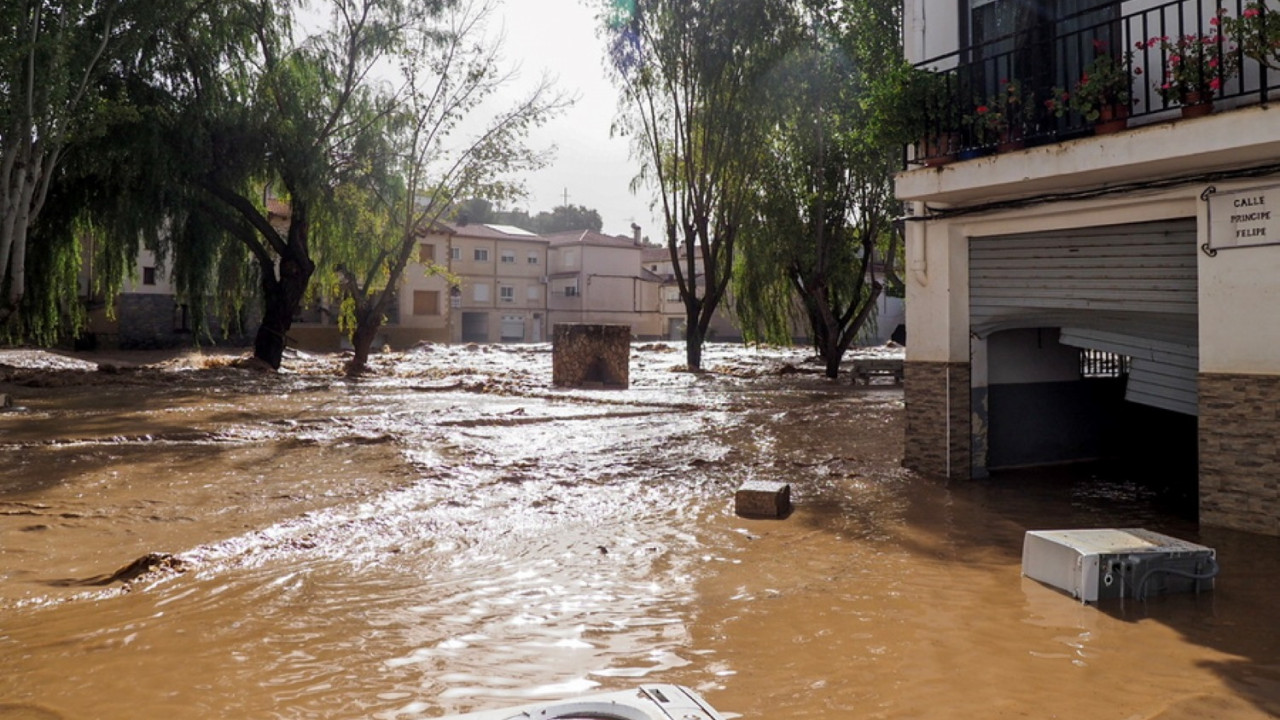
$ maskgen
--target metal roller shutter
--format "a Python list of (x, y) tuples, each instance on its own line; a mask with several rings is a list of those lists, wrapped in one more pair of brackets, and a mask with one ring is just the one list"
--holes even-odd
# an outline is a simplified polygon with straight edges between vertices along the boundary
[(1124, 354), (1133, 358), (1127, 400), (1192, 415), (1197, 413), (1198, 328), (1196, 230), (1192, 220), (970, 239), (970, 304), (972, 332), (980, 338), (1000, 330), (1031, 327), (1061, 327), (1061, 342), (1068, 345)]

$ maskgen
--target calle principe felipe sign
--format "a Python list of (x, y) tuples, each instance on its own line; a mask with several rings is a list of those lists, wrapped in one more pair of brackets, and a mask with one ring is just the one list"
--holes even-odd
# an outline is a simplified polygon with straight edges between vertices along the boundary
[(1219, 250), (1280, 244), (1280, 185), (1270, 186), (1220, 193), (1213, 187), (1207, 188), (1202, 196), (1208, 203), (1208, 242), (1201, 248), (1205, 253), (1213, 257)]

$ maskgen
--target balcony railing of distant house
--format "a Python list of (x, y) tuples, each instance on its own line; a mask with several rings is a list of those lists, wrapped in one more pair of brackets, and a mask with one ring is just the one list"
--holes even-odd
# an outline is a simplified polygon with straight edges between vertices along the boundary
[[(908, 155), (912, 163), (930, 165), (1116, 130), (1151, 122), (1269, 102), (1280, 95), (1280, 5), (1270, 0), (1176, 0), (1122, 16), (1120, 2), (1057, 19), (1056, 23), (1022, 30), (916, 64), (931, 73), (932, 96), (921, 100), (925, 134)], [(1207, 97), (1178, 92), (1179, 82), (1204, 84)], [(1252, 27), (1256, 34), (1243, 44), (1239, 33)]]

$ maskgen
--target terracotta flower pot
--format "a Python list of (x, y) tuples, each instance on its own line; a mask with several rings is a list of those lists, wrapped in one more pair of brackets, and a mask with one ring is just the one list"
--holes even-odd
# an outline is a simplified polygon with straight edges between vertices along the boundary
[(1001, 153), (1013, 152), (1025, 148), (1025, 140), (1022, 133), (1021, 128), (1007, 128), (1001, 132), (996, 152)]
[(926, 167), (936, 167), (952, 163), (956, 158), (955, 149), (958, 144), (954, 133), (944, 133), (937, 136), (927, 137), (920, 142), (922, 164)]
[(1198, 91), (1190, 91), (1181, 99), (1181, 118), (1192, 118), (1201, 117), (1212, 113), (1213, 109), (1213, 100), (1211, 94), (1203, 94)]
[(1093, 125), (1094, 135), (1112, 134), (1127, 129), (1127, 120), (1129, 116), (1129, 108), (1125, 105), (1107, 105), (1099, 108), (1099, 120)]

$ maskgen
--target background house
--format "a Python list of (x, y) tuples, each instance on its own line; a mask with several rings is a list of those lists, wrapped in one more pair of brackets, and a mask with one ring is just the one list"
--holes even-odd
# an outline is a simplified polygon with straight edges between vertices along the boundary
[[(659, 281), (658, 292), (658, 311), (660, 315), (662, 336), (668, 340), (684, 340), (687, 317), (668, 247), (645, 247), (642, 258), (644, 270), (654, 276)], [(707, 341), (742, 341), (742, 333), (732, 319), (730, 309), (733, 301), (731, 292), (727, 292), (717, 307), (708, 330)], [(696, 279), (699, 297), (703, 292), (702, 265), (701, 258), (696, 258), (695, 263)], [(681, 263), (686, 262), (687, 256), (682, 246), (681, 251)]]
[(548, 242), (534, 233), (513, 226), (470, 224), (466, 225), (447, 225), (448, 234), (428, 236), (440, 239), (437, 247), (448, 247), (447, 269), (458, 279), (457, 292), (451, 292), (448, 310), (449, 340), (453, 342), (540, 342), (549, 339), (547, 321), (547, 275)]
[(634, 237), (612, 236), (588, 230), (545, 235), (549, 243), (549, 287), (548, 310), (551, 323), (597, 323), (630, 325), (633, 337), (654, 338), (662, 336), (662, 324), (657, 304), (659, 278), (642, 270), (642, 243), (637, 226)]
[[(1280, 317), (1273, 311), (1280, 292), (1280, 224), (1271, 216), (1280, 205), (1280, 124), (1274, 107), (1280, 74), (1237, 52), (1215, 65), (1212, 114), (1183, 117), (1192, 100), (1158, 92), (1169, 80), (1171, 50), (1151, 37), (1216, 38), (1223, 24), (1214, 14), (1214, 3), (986, 0), (947, 3), (907, 0), (905, 38), (908, 58), (945, 79), (953, 92), (947, 110), (934, 113), (932, 136), (947, 132), (980, 93), (1016, 82), (1034, 97), (1032, 110), (1018, 124), (1022, 142), (999, 147), (993, 138), (960, 129), (949, 149), (974, 158), (938, 163), (944, 153), (923, 143), (912, 150), (917, 161), (897, 177), (897, 196), (908, 202), (907, 271), (906, 465), (948, 477), (979, 477), (1001, 468), (1128, 455), (1166, 487), (1187, 479), (1202, 523), (1280, 535), (1280, 445), (1280, 416), (1258, 409), (1280, 406)], [(1103, 55), (1121, 63), (1131, 105), (1118, 133), (1098, 135), (1098, 120), (1073, 109), (1058, 116), (1045, 102), (1055, 86), (1073, 89)], [(1240, 17), (1246, 3), (1222, 2), (1228, 17)], [(1205, 46), (1232, 53), (1236, 42), (1214, 40)]]

